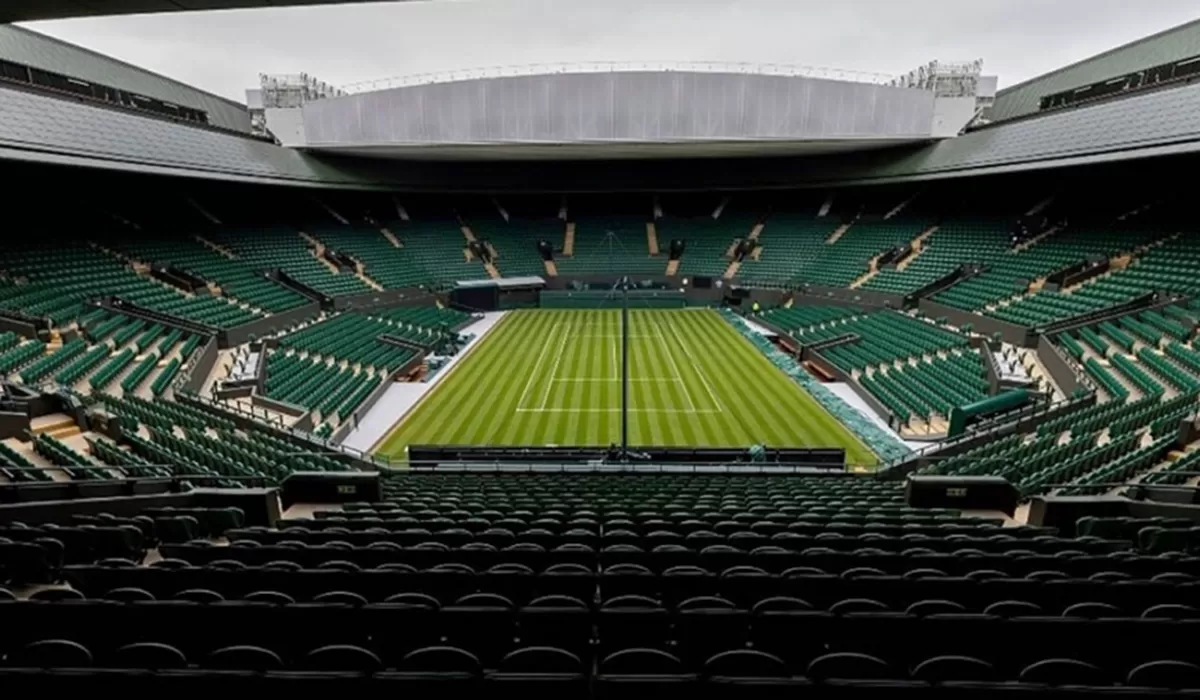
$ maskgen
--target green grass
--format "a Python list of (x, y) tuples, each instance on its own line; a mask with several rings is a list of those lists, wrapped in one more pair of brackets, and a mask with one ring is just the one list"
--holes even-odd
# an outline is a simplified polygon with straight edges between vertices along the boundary
[[(620, 440), (620, 312), (613, 310), (538, 310), (512, 312), (424, 398), (379, 445), (377, 454), (402, 461), (408, 444), (604, 446)], [(753, 444), (793, 447), (844, 447), (849, 465), (875, 465), (877, 456), (716, 313), (710, 310), (638, 310), (630, 312), (630, 444), (637, 446), (747, 447)]]

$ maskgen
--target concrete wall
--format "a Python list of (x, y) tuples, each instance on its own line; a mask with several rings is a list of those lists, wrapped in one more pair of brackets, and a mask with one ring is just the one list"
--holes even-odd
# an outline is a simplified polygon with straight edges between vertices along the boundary
[(1059, 388), (1068, 396), (1082, 386), (1086, 387), (1057, 346), (1051, 342), (1048, 335), (1041, 335), (1038, 339), (1036, 354), (1039, 360)]
[(333, 297), (334, 310), (365, 310), (381, 308), (391, 308), (415, 306), (426, 306), (435, 305), (438, 296), (427, 290), (418, 288), (399, 289), (372, 291), (358, 294)]
[(0, 439), (4, 439), (16, 437), (20, 435), (30, 427), (30, 419), (28, 415), (22, 412), (0, 411)]
[(1036, 346), (1036, 334), (1027, 327), (959, 309), (927, 299), (921, 299), (918, 303), (919, 310), (931, 318), (945, 317), (956, 326), (971, 324), (975, 332), (990, 337), (998, 331), (1004, 341), (1020, 347), (1032, 348)]
[(7, 312), (2, 312), (0, 315), (0, 333), (7, 332), (13, 332), (19, 335), (29, 338), (36, 338), (38, 333), (38, 326), (36, 320)]
[(852, 289), (819, 285), (804, 285), (799, 292), (806, 296), (821, 299), (821, 303), (828, 304), (836, 301), (845, 304), (868, 306), (874, 308), (881, 308), (902, 309), (905, 305), (904, 295), (860, 289)]
[(186, 391), (196, 392), (200, 391), (216, 363), (219, 356), (218, 342), (214, 339), (209, 339), (199, 352), (195, 354), (181, 372), (185, 379), (182, 386)]
[(227, 348), (249, 342), (251, 336), (260, 338), (274, 332), (282, 331), (301, 322), (317, 316), (321, 309), (319, 303), (314, 302), (294, 309), (262, 318), (220, 332), (221, 348)]

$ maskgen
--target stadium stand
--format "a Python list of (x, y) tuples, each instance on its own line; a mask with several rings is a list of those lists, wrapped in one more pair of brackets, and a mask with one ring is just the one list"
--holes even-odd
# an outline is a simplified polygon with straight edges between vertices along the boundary
[[(1200, 656), (1187, 644), (1200, 574), (1200, 300), (1200, 240), (1193, 230), (1189, 120), (1197, 100), (1187, 53), (1153, 38), (1086, 65), (1003, 92), (961, 136), (871, 152), (747, 160), (710, 159), (468, 164), (333, 159), (251, 135), (246, 108), (110, 60), (68, 71), (83, 51), (0, 26), (0, 128), (8, 236), (0, 263), (0, 682), (15, 693), (309, 692), (416, 698), (511, 693), (537, 698), (778, 697), (1193, 697), (1200, 687)], [(384, 447), (402, 418), (456, 444)], [(780, 427), (814, 429), (812, 445), (777, 445)], [(523, 439), (509, 419), (519, 413), (545, 438)], [(717, 421), (732, 438), (696, 438)], [(544, 277), (508, 289), (496, 277)], [(458, 445), (468, 426), (488, 445)], [(443, 410), (420, 413), (436, 389)], [(617, 300), (634, 307), (624, 328)], [(1119, 84), (1120, 100), (1095, 93)]]

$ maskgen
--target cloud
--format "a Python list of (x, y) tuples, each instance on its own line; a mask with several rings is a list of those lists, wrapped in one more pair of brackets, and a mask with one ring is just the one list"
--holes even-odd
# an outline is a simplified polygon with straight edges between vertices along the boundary
[(898, 75), (934, 59), (949, 61), (985, 59), (985, 73), (1000, 75), (1003, 87), (1200, 16), (1194, 0), (1155, 0), (1151, 3), (1131, 3), (1126, 0), (980, 0), (954, 3), (944, 0), (634, 0), (437, 0), (430, 2), (402, 2), (109, 17), (27, 23), (23, 26), (81, 45), (230, 98), (243, 100), (245, 88), (256, 86), (258, 73), (308, 73), (336, 85), (384, 77), (531, 63), (594, 61), (732, 61), (822, 66)]

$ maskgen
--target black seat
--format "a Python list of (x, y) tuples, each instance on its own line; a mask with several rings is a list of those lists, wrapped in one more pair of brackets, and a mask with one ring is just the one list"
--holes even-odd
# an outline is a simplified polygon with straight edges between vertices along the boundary
[(157, 600), (154, 595), (142, 588), (130, 587), (123, 587), (110, 590), (102, 596), (102, 599), (122, 602), (151, 601)]
[(309, 670), (330, 671), (373, 672), (382, 668), (382, 663), (378, 656), (368, 650), (358, 646), (352, 645), (337, 644), (324, 646), (311, 651), (305, 656), (304, 665)]
[(188, 663), (187, 658), (180, 650), (170, 645), (153, 642), (140, 642), (122, 646), (116, 651), (111, 660), (111, 666), (119, 668), (144, 669), (154, 670), (187, 668)]
[(262, 602), (277, 605), (287, 605), (296, 603), (293, 597), (277, 591), (264, 590), (266, 591), (255, 591), (244, 596), (243, 600), (254, 602)]
[(994, 680), (997, 674), (995, 668), (989, 663), (973, 657), (948, 655), (930, 658), (916, 665), (910, 675), (916, 680), (940, 683), (954, 681), (989, 681)]
[(816, 657), (808, 666), (807, 675), (816, 680), (885, 680), (894, 679), (898, 676), (885, 661), (870, 655), (852, 652), (837, 652)]
[(77, 642), (61, 639), (48, 639), (30, 643), (19, 649), (9, 653), (5, 664), (12, 667), (35, 668), (81, 668), (90, 667), (93, 663), (93, 656), (87, 648)]
[(1074, 617), (1088, 619), (1112, 618), (1121, 617), (1121, 613), (1120, 609), (1113, 605), (1107, 603), (1091, 601), (1085, 601), (1071, 605), (1064, 609), (1062, 615), (1064, 617)]
[(313, 601), (319, 603), (342, 604), (360, 607), (368, 604), (367, 599), (357, 593), (346, 591), (327, 591), (314, 597)]
[(1200, 666), (1186, 662), (1174, 660), (1158, 660), (1142, 664), (1132, 669), (1129, 673), (1126, 680), (1127, 684), (1131, 686), (1154, 688), (1187, 689), (1193, 689), (1200, 688)]
[(213, 603), (222, 602), (225, 600), (222, 595), (212, 590), (195, 588), (197, 589), (187, 589), (179, 592), (172, 596), (172, 600), (196, 602), (197, 603)]
[(539, 700), (557, 700), (561, 698), (581, 697), (587, 695), (587, 677), (584, 673), (583, 665), (579, 657), (564, 650), (551, 647), (527, 647), (509, 653), (501, 660), (497, 672), (489, 676), (489, 682), (495, 686), (496, 690), (513, 691), (523, 698), (533, 697)]
[(55, 602), (59, 601), (78, 600), (86, 599), (83, 593), (77, 590), (68, 588), (46, 588), (37, 591), (29, 596), (29, 600)]
[(262, 672), (276, 670), (283, 668), (283, 663), (279, 655), (272, 651), (261, 647), (246, 645), (219, 648), (208, 655), (204, 665), (208, 668), (223, 670), (245, 670)]
[(785, 677), (789, 675), (784, 661), (778, 657), (758, 650), (742, 649), (732, 649), (713, 656), (706, 661), (704, 669), (706, 675), (727, 677), (750, 678)]
[(1020, 680), (1031, 683), (1039, 683), (1051, 685), (1074, 685), (1097, 686), (1108, 684), (1108, 679), (1098, 666), (1075, 659), (1055, 658), (1042, 660), (1027, 666), (1020, 672)]
[(906, 614), (918, 617), (922, 617), (939, 614), (950, 614), (967, 613), (967, 609), (962, 605), (954, 601), (940, 600), (923, 600), (912, 603), (905, 611)]

